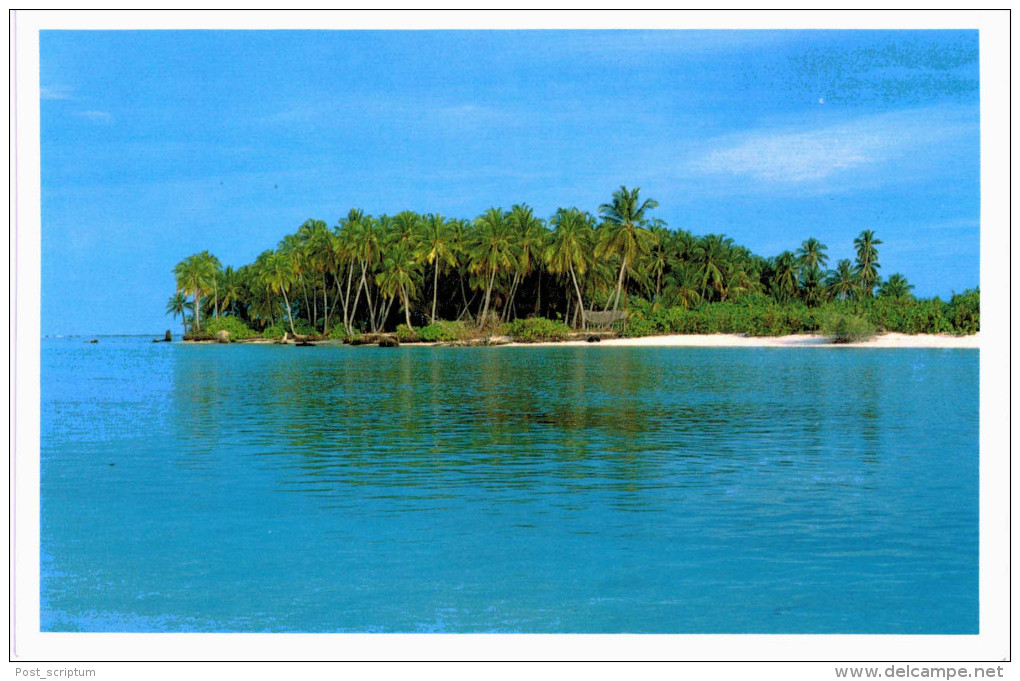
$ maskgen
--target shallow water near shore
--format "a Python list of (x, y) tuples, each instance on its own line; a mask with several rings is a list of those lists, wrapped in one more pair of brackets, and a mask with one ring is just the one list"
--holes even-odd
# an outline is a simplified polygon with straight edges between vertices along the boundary
[(978, 351), (966, 349), (628, 348), (379, 348), (153, 344), (151, 338), (117, 337), (86, 345), (78, 338), (43, 339), (41, 363), (41, 628), (45, 631), (142, 632), (779, 633), (978, 634)]

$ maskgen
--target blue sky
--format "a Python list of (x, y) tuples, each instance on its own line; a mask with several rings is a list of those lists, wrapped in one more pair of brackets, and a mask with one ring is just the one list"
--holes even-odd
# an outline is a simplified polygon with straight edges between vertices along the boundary
[(653, 215), (696, 234), (723, 233), (763, 256), (773, 256), (814, 236), (829, 246), (830, 263), (853, 256), (852, 241), (864, 228), (877, 232), (882, 275), (905, 273), (919, 296), (948, 295), (979, 284), (979, 101), (978, 31), (45, 31), (40, 34), (42, 242), (42, 332), (46, 334), (160, 333), (180, 326), (163, 313), (175, 285), (171, 270), (185, 256), (208, 248), (226, 265), (241, 266), (313, 217), (334, 225), (352, 206), (376, 214), (413, 210), (471, 219), (490, 207), (525, 202), (546, 218), (562, 205), (594, 211), (622, 184), (660, 202)]

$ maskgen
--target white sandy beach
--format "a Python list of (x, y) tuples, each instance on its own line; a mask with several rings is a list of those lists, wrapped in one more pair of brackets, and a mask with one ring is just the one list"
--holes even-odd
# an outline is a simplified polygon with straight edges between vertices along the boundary
[[(500, 347), (573, 346), (598, 347), (739, 347), (870, 348), (980, 348), (980, 333), (966, 336), (956, 336), (945, 334), (916, 334), (887, 333), (875, 337), (868, 342), (840, 344), (831, 343), (826, 336), (806, 334), (771, 337), (755, 337), (736, 334), (685, 334), (605, 339), (598, 343), (589, 343), (585, 340), (525, 343), (509, 342), (509, 337), (499, 336), (490, 338)], [(428, 347), (440, 345), (445, 343), (424, 342), (420, 343), (404, 343), (403, 347)], [(252, 339), (240, 342), (258, 344), (276, 344), (278, 340)], [(344, 345), (343, 341), (337, 340), (315, 341), (319, 345)], [(196, 343), (215, 344), (215, 341), (199, 341)]]
[(824, 335), (791, 335), (776, 337), (751, 337), (735, 334), (705, 334), (652, 336), (633, 338), (606, 339), (597, 344), (580, 340), (557, 343), (510, 343), (514, 346), (537, 345), (575, 345), (621, 347), (657, 346), (666, 347), (796, 347), (865, 348), (980, 348), (980, 334), (961, 336), (924, 334), (912, 335), (896, 333), (888, 333), (876, 337), (869, 341), (860, 343), (833, 344)]

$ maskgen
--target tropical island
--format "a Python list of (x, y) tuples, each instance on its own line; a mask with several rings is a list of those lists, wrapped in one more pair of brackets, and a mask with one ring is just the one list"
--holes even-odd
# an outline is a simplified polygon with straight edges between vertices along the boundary
[(561, 208), (546, 222), (524, 203), (507, 210), (493, 207), (471, 221), (408, 211), (374, 217), (354, 208), (331, 229), (323, 220), (310, 219), (250, 263), (234, 270), (207, 251), (188, 256), (173, 268), (177, 289), (165, 311), (182, 321), (185, 341), (250, 342), (257, 339), (304, 343), (329, 340), (353, 344), (555, 342), (686, 335), (737, 334), (746, 337), (820, 337), (835, 343), (861, 343), (881, 334), (970, 336), (979, 332), (979, 288), (954, 293), (949, 301), (915, 298), (907, 278), (898, 272), (881, 278), (877, 235), (866, 228), (853, 241), (855, 260), (841, 259), (829, 270), (828, 246), (809, 236), (796, 251), (763, 258), (721, 234), (694, 235), (651, 216), (658, 202), (640, 197), (640, 189), (621, 186), (595, 215), (575, 208)]

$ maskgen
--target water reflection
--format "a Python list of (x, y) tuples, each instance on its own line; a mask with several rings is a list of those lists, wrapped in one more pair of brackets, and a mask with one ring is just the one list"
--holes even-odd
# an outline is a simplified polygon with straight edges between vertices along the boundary
[[(694, 352), (592, 352), (585, 348), (459, 350), (444, 348), (410, 348), (396, 352), (373, 348), (318, 348), (314, 356), (284, 347), (194, 348), (176, 365), (174, 402), (190, 466), (217, 447), (277, 473), (278, 490), (307, 494), (332, 504), (352, 487), (373, 487), (383, 499), (387, 490), (419, 489), (416, 499), (441, 499), (460, 490), (508, 491), (571, 495), (584, 490), (624, 495), (619, 508), (659, 508), (665, 491), (717, 486), (722, 478), (770, 468), (810, 468), (812, 459), (835, 446), (862, 453), (864, 464), (879, 465), (877, 421), (880, 415), (881, 373), (876, 367), (859, 363), (842, 371), (808, 362), (775, 363), (753, 353), (736, 354), (724, 363)], [(625, 495), (648, 491), (638, 502)], [(245, 356), (225, 359), (222, 351)], [(868, 477), (867, 468), (854, 477)]]
[[(42, 546), (48, 575), (43, 585), (49, 627), (99, 629), (127, 622), (179, 629), (306, 631), (769, 632), (972, 633), (977, 629), (977, 359), (974, 355), (723, 349), (489, 348), (202, 347), (177, 345), (111, 355), (49, 356), (44, 393)], [(95, 458), (117, 454), (114, 468)]]

